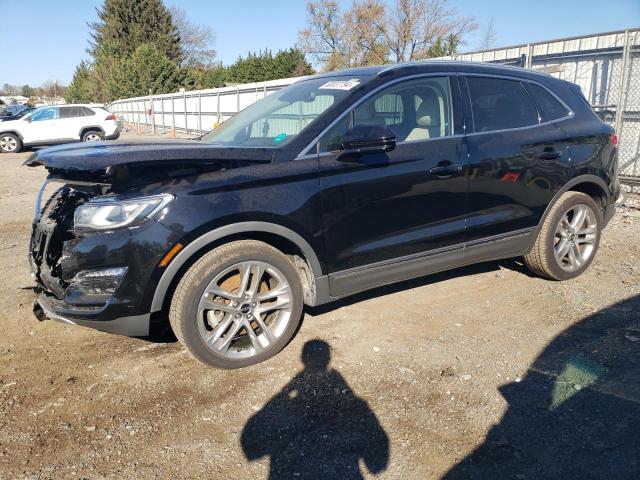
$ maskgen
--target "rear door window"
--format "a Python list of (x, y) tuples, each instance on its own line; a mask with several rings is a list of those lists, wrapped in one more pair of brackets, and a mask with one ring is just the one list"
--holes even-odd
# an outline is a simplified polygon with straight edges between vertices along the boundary
[(484, 132), (531, 126), (539, 123), (537, 110), (523, 85), (520, 81), (488, 77), (467, 77), (471, 100), (475, 132)]
[(532, 83), (528, 83), (527, 88), (540, 112), (543, 121), (550, 121), (565, 117), (569, 114), (568, 109), (545, 88), (539, 85)]
[(80, 116), (80, 111), (79, 107), (61, 107), (60, 110), (60, 118), (65, 119), (72, 118), (76, 118)]

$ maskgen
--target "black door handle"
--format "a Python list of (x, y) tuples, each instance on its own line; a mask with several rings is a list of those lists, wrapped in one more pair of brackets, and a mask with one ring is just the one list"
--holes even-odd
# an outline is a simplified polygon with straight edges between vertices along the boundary
[(449, 178), (462, 172), (462, 164), (453, 164), (449, 161), (441, 161), (435, 166), (429, 169), (429, 173), (439, 178), (444, 179)]

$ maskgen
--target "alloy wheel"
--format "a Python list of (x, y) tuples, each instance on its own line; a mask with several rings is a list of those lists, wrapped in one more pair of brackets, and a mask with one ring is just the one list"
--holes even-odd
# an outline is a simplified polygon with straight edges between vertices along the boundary
[(554, 243), (554, 254), (557, 264), (565, 271), (572, 272), (581, 268), (591, 257), (594, 253), (596, 245), (598, 224), (596, 218), (596, 214), (591, 207), (584, 204), (579, 204), (572, 207), (562, 215), (555, 232)]
[(17, 143), (16, 139), (10, 136), (4, 136), (0, 138), (0, 149), (5, 152), (13, 152), (17, 147)]
[(91, 142), (100, 141), (101, 139), (99, 135), (95, 133), (90, 133), (85, 137), (85, 141)]
[(201, 338), (209, 349), (214, 353), (231, 359), (238, 359), (250, 357), (262, 352), (274, 344), (285, 331), (291, 319), (292, 303), (291, 287), (282, 273), (274, 266), (262, 261), (245, 261), (231, 266), (216, 275), (202, 294), (197, 311), (197, 327)]

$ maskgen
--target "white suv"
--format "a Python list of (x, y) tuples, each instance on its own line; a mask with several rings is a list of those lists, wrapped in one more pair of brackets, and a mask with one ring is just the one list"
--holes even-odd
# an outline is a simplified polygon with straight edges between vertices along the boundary
[(23, 146), (50, 145), (78, 141), (97, 141), (107, 139), (117, 139), (120, 133), (117, 125), (115, 116), (102, 108), (89, 105), (63, 105), (59, 106), (47, 106), (39, 108), (19, 119), (0, 123), (0, 151), (4, 153), (15, 153), (20, 151)]

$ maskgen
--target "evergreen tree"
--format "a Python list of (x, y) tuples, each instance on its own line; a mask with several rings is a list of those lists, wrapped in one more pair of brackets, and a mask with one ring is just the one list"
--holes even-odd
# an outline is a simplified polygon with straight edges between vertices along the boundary
[(155, 94), (170, 92), (178, 89), (181, 82), (181, 73), (179, 67), (165, 56), (158, 48), (151, 44), (143, 44), (138, 47), (130, 58), (125, 61), (123, 71), (124, 74), (122, 84), (125, 90), (125, 96), (144, 96), (150, 93)]
[(24, 85), (21, 90), (21, 93), (23, 97), (29, 98), (33, 96), (34, 96), (35, 93), (33, 88), (32, 87), (28, 85)]
[(81, 63), (76, 67), (71, 84), (69, 86), (65, 94), (65, 100), (69, 103), (89, 103), (95, 100), (95, 92), (92, 87), (90, 66), (86, 61), (81, 61)]
[(94, 58), (98, 57), (106, 45), (120, 57), (129, 58), (141, 44), (152, 44), (166, 57), (175, 62), (180, 61), (180, 39), (170, 13), (161, 0), (106, 0), (102, 8), (97, 10), (99, 21), (89, 24), (92, 31), (89, 51)]

